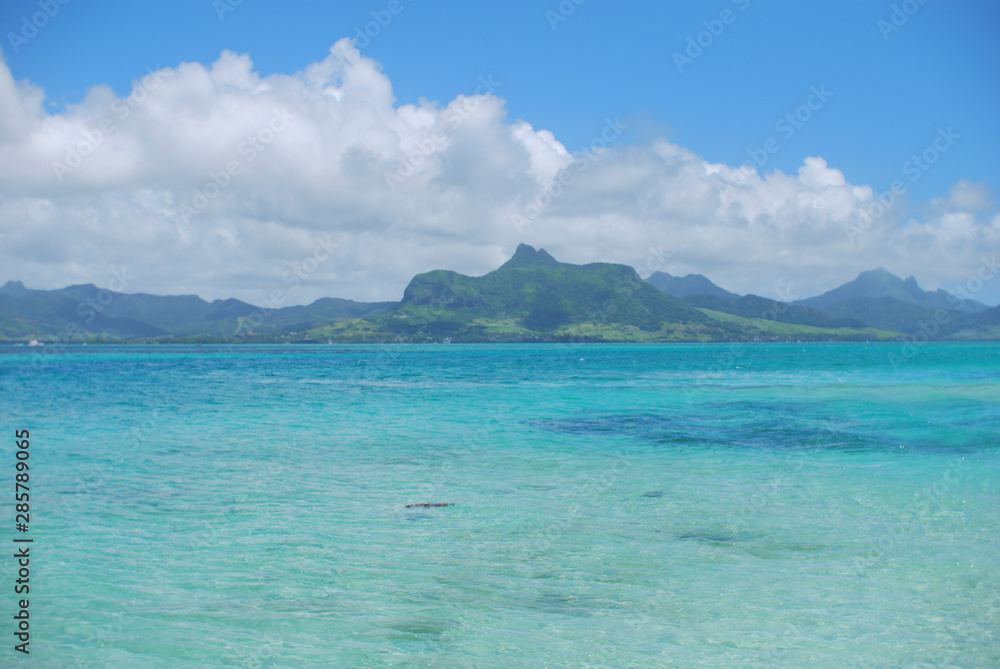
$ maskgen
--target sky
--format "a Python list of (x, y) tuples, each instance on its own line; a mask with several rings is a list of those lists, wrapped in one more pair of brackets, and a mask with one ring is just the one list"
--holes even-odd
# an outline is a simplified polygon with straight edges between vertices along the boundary
[(147, 1), (7, 0), (0, 9), (0, 276), (42, 290), (82, 283), (139, 292), (303, 305), (323, 296), (398, 301), (413, 274), (441, 268), (479, 276), (501, 265), (521, 242), (544, 248), (562, 262), (624, 262), (640, 272), (702, 273), (728, 290), (787, 300), (817, 295), (876, 267), (994, 305), (1000, 303), (1000, 280), (994, 279), (999, 237), (1000, 3), (959, 0), (814, 2), (717, 0), (696, 3), (571, 0), (480, 2), (397, 0), (343, 3), (248, 0)]

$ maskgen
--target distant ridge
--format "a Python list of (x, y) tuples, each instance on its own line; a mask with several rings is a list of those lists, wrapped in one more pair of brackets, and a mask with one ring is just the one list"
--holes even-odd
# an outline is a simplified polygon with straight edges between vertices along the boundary
[(36, 322), (41, 339), (69, 341), (88, 339), (130, 340), (140, 338), (224, 338), (234, 336), (244, 319), (250, 319), (242, 330), (264, 335), (286, 331), (307, 330), (339, 319), (365, 317), (386, 310), (396, 303), (363, 303), (335, 298), (322, 298), (309, 305), (263, 311), (257, 307), (233, 298), (206, 301), (195, 295), (160, 296), (141, 293), (120, 293), (101, 289), (92, 284), (82, 284), (49, 291), (27, 289), (18, 281), (9, 281), (0, 288), (0, 340), (26, 340)]
[(689, 295), (685, 300), (696, 306), (753, 319), (763, 318), (785, 323), (830, 328), (863, 328), (866, 324), (855, 319), (838, 318), (818, 309), (802, 306), (795, 306), (754, 295), (748, 295), (736, 298), (723, 298), (707, 294)]
[(599, 261), (582, 265), (560, 262), (543, 249), (520, 243), (506, 263), (477, 278), (442, 269), (414, 275), (399, 302), (362, 303), (327, 296), (308, 305), (267, 309), (230, 298), (208, 302), (195, 295), (166, 296), (118, 293), (83, 284), (52, 290), (31, 290), (15, 279), (0, 285), (0, 342), (28, 344), (37, 326), (38, 339), (48, 342), (168, 342), (191, 343), (226, 342), (435, 342), (599, 341), (603, 342), (911, 340), (918, 333), (929, 339), (1000, 340), (1000, 307), (993, 308), (940, 291), (922, 291), (913, 276), (903, 280), (882, 268), (860, 273), (856, 279), (816, 297), (788, 304), (752, 295), (741, 296), (723, 289), (699, 273), (678, 278), (659, 271), (644, 282), (632, 266)]
[(739, 295), (725, 290), (718, 286), (701, 274), (689, 274), (683, 277), (676, 277), (664, 272), (657, 271), (645, 280), (660, 290), (675, 297), (683, 298), (693, 295), (710, 295), (721, 298), (732, 299), (740, 297)]
[(931, 292), (920, 289), (915, 278), (911, 276), (904, 280), (882, 268), (862, 272), (853, 280), (818, 296), (797, 301), (794, 304), (827, 310), (834, 309), (843, 303), (861, 298), (874, 299), (890, 298), (906, 303), (933, 310), (941, 309), (961, 311), (965, 313), (976, 313), (987, 310), (989, 306), (970, 300), (962, 300), (941, 289)]
[(939, 338), (967, 330), (961, 337), (975, 336), (969, 333), (993, 333), (993, 316), (986, 305), (970, 300), (963, 300), (941, 289), (931, 292), (922, 290), (913, 276), (904, 280), (882, 268), (861, 273), (853, 280), (818, 296), (798, 301), (793, 304), (821, 310), (835, 317), (854, 320), (887, 330), (896, 331), (912, 335), (930, 330)]

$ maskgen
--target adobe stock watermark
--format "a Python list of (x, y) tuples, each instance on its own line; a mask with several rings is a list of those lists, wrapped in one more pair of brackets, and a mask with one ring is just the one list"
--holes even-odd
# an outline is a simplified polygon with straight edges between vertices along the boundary
[(892, 11), (890, 14), (889, 20), (879, 19), (876, 24), (882, 36), (884, 41), (888, 41), (890, 34), (898, 31), (907, 23), (910, 18), (918, 12), (921, 6), (925, 4), (928, 0), (905, 0), (901, 3), (891, 5)]
[(114, 133), (117, 124), (126, 120), (136, 108), (146, 100), (149, 92), (157, 87), (166, 76), (162, 71), (154, 71), (151, 67), (147, 67), (147, 73), (133, 89), (128, 98), (115, 100), (110, 106), (109, 110), (92, 126), (81, 131), (82, 139), (65, 147), (65, 156), (62, 162), (52, 161), (52, 169), (59, 182), (63, 181), (65, 175), (70, 174), (83, 164), (86, 158), (92, 154), (96, 148), (102, 144), (107, 137)]
[(672, 252), (666, 250), (662, 244), (657, 247), (649, 246), (647, 249), (647, 255), (642, 266), (636, 270), (640, 278), (644, 281), (648, 279), (651, 275), (664, 268), (668, 259), (672, 256)]
[(646, 279), (653, 273), (663, 268), (666, 264), (667, 260), (672, 254), (661, 245), (657, 248), (650, 246), (643, 266), (633, 274), (618, 278), (613, 288), (613, 295), (596, 308), (588, 308), (588, 318), (590, 322), (602, 324), (612, 323), (616, 312), (626, 309), (636, 294), (646, 286)]
[(955, 286), (951, 292), (955, 295), (957, 295), (956, 300), (959, 308), (964, 304), (964, 300), (970, 300), (983, 289), (985, 283), (993, 279), (1000, 270), (997, 259), (997, 255), (995, 252), (991, 258), (982, 257), (980, 266), (974, 274), (963, 283)]
[[(135, 276), (130, 275), (124, 265), (120, 270), (112, 266), (110, 270), (113, 278), (108, 282), (108, 288), (100, 290), (96, 296), (80, 302), (76, 310), (76, 314), (85, 319), (83, 324), (88, 325), (93, 322), (98, 313), (102, 313), (113, 301), (114, 293), (122, 293), (131, 282), (135, 280)], [(71, 321), (65, 324), (64, 331), (66, 336), (71, 338), (85, 334), (85, 330), (75, 321)]]
[(386, 29), (391, 23), (405, 8), (401, 0), (389, 0), (384, 9), (370, 11), (372, 20), (365, 23), (363, 27), (356, 25), (353, 37), (355, 47), (360, 50), (366, 47)]
[(273, 110), (273, 114), (267, 125), (260, 129), (254, 134), (247, 136), (236, 149), (243, 161), (234, 159), (227, 162), (222, 170), (207, 172), (210, 179), (200, 188), (195, 188), (190, 204), (185, 203), (181, 208), (181, 218), (188, 223), (191, 217), (201, 212), (232, 183), (233, 178), (240, 175), (246, 167), (254, 161), (275, 139), (277, 135), (284, 131), (295, 117), (287, 111), (287, 107)]
[(731, 505), (725, 525), (729, 532), (738, 533), (747, 531), (756, 517), (770, 510), (773, 512), (781, 508), (788, 500), (786, 492), (790, 488), (794, 489), (807, 473), (805, 469), (813, 455), (822, 453), (828, 440), (836, 440), (839, 435), (828, 425), (818, 426), (816, 434), (799, 448), (791, 449), (783, 454), (780, 467), (776, 468), (767, 481), (753, 481), (751, 488), (741, 488), (739, 496), (740, 503)]
[[(918, 331), (909, 337), (898, 353), (889, 352), (888, 357), (894, 369), (914, 358), (927, 343), (937, 337), (943, 326), (950, 322), (952, 313), (944, 309), (937, 309), (932, 318), (925, 321), (918, 321)], [(948, 303), (954, 305), (954, 311), (961, 309), (967, 299), (971, 299), (983, 289), (984, 285), (996, 276), (1000, 269), (996, 252), (990, 257), (983, 256), (977, 270), (963, 283), (958, 285), (947, 297)]]
[(961, 482), (968, 470), (967, 462), (964, 456), (954, 456), (941, 476), (934, 484), (915, 494), (905, 509), (886, 511), (880, 508), (879, 515), (887, 519), (887, 523), (880, 535), (875, 537), (874, 545), (851, 559), (851, 574), (858, 576), (883, 563), (904, 541), (912, 541), (912, 534), (917, 531), (934, 525), (936, 519), (949, 512), (954, 502), (955, 493), (952, 488)]
[(918, 331), (909, 337), (908, 341), (903, 344), (899, 354), (891, 352), (886, 355), (895, 369), (915, 357), (926, 344), (938, 335), (942, 326), (946, 325), (951, 319), (951, 315), (944, 309), (937, 309), (932, 318), (922, 321), (918, 321)]
[[(684, 68), (694, 63), (704, 52), (708, 48), (712, 46), (725, 30), (726, 26), (733, 24), (738, 16), (733, 10), (727, 8), (720, 12), (718, 18), (708, 19), (701, 23), (706, 29), (697, 33), (694, 37), (688, 36), (684, 52), (673, 51), (672, 58), (679, 73), (683, 74)], [(745, 11), (751, 4), (751, 0), (732, 0), (733, 4), (737, 5), (741, 11)]]
[[(428, 159), (446, 147), (449, 139), (449, 133), (437, 126), (429, 136), (417, 142), (414, 148), (408, 152), (394, 172), (385, 171), (383, 176), (391, 193), (425, 165)], [(493, 81), (492, 73), (485, 78), (479, 77), (480, 84), (476, 89), (473, 96), (464, 96), (461, 104), (446, 110), (442, 118), (448, 126), (448, 131), (452, 132), (462, 125), (480, 106), (479, 96), (485, 93), (492, 93), (501, 86), (502, 82)]]
[(20, 48), (26, 45), (61, 11), (61, 7), (67, 5), (71, 0), (39, 0), (38, 5), (40, 11), (34, 12), (30, 18), (26, 15), (21, 18), (21, 28), (18, 33), (8, 32), (7, 38), (15, 54), (19, 52)]
[(587, 0), (562, 0), (555, 10), (545, 10), (545, 17), (552, 31), (556, 31), (560, 24), (568, 20), (576, 11), (578, 6), (582, 5)]
[(245, 317), (239, 317), (234, 336), (240, 337), (256, 334), (252, 328), (259, 328), (265, 324), (270, 314), (284, 306), (289, 297), (289, 293), (295, 293), (303, 282), (318, 270), (320, 266), (328, 261), (340, 245), (334, 241), (332, 235), (328, 234), (324, 237), (317, 237), (314, 241), (313, 251), (300, 262), (291, 264), (291, 269), (285, 272), (282, 277), (283, 283), (288, 286), (287, 291), (283, 288), (278, 288), (271, 291), (266, 299), (259, 304), (256, 309)]
[[(902, 180), (897, 179), (892, 182), (889, 189), (876, 195), (866, 208), (859, 212), (857, 224), (845, 223), (844, 230), (849, 242), (854, 245), (856, 240), (869, 229), (895, 204), (897, 199), (906, 193), (907, 189)], [(922, 151), (914, 154), (902, 164), (901, 169), (904, 175), (909, 176), (911, 182), (915, 183), (940, 159), (941, 155), (947, 152), (961, 136), (953, 131), (950, 125), (946, 129), (939, 127), (935, 139)]]
[[(648, 246), (645, 260), (640, 268), (635, 268), (640, 281), (635, 281), (631, 279), (618, 279), (614, 288), (614, 293), (618, 296), (617, 303), (615, 298), (610, 299), (596, 309), (588, 309), (588, 316), (592, 322), (600, 324), (608, 322), (611, 315), (619, 309), (619, 304), (624, 305), (648, 278), (652, 274), (664, 268), (668, 259), (673, 254), (661, 244), (657, 247)], [(558, 352), (558, 359), (563, 360), (578, 358), (586, 343), (591, 340), (585, 336), (581, 336), (575, 341), (561, 342), (553, 345)]]
[[(779, 321), (778, 317), (789, 310), (789, 303), (799, 299), (794, 290), (794, 284), (785, 277), (780, 277), (773, 286), (778, 300), (766, 308), (757, 317), (744, 319), (740, 324), (737, 334), (741, 339), (730, 342), (713, 356), (714, 371), (725, 372), (732, 369), (746, 353), (748, 342), (763, 341), (765, 333), (766, 321)], [(708, 378), (701, 378), (694, 383), (685, 385), (682, 390), (686, 401), (693, 403), (700, 401), (697, 392), (702, 391), (714, 392), (714, 381)]]
[[(785, 114), (777, 119), (774, 124), (774, 129), (785, 141), (789, 140), (813, 118), (814, 113), (818, 111), (834, 96), (833, 92), (828, 90), (824, 84), (810, 86), (810, 91), (803, 103), (794, 110)], [(769, 157), (777, 153), (782, 147), (774, 136), (767, 138), (760, 147), (747, 149), (748, 158), (735, 170), (731, 181), (741, 187), (753, 173), (760, 170), (768, 161)], [(717, 189), (724, 194), (733, 187), (726, 179), (720, 179), (715, 184)]]
[[(406, 491), (415, 499), (437, 499), (447, 485), (455, 481), (454, 472), (456, 464), (464, 459), (479, 459), (493, 448), (498, 438), (513, 421), (508, 408), (495, 403), (487, 412), (480, 413), (454, 438), (448, 439), (435, 454), (433, 459), (423, 455), (426, 472), (421, 478), (423, 482)], [(371, 379), (383, 374), (395, 374), (405, 362), (405, 344), (384, 345), (378, 354), (364, 357), (364, 379)], [(411, 514), (404, 505), (395, 502), (386, 511), (395, 522), (405, 522)], [(375, 362), (369, 362), (369, 357), (375, 357)]]
[(532, 223), (557, 199), (563, 194), (564, 188), (570, 186), (578, 175), (586, 171), (590, 166), (598, 161), (603, 152), (620, 137), (629, 127), (617, 115), (614, 120), (606, 118), (604, 127), (599, 136), (595, 137), (587, 146), (580, 147), (579, 151), (567, 167), (561, 169), (551, 184), (540, 191), (518, 212), (512, 206), (509, 212), (510, 218), (519, 233), (524, 227)]
[(85, 327), (93, 322), (99, 313), (103, 313), (114, 300), (114, 293), (122, 293), (131, 282), (135, 281), (135, 276), (130, 275), (124, 265), (119, 269), (109, 265), (109, 270), (112, 277), (107, 284), (107, 289), (101, 289), (95, 296), (79, 302), (76, 308), (76, 315), (84, 320), (69, 320), (64, 324), (63, 332), (56, 335), (58, 339), (53, 342), (46, 342), (45, 347), (36, 347), (32, 349), (35, 355), (31, 356), (31, 365), (36, 370), (42, 369), (50, 363), (49, 358), (58, 355), (63, 349), (63, 345), (76, 337), (83, 337), (89, 333)]
[(589, 474), (583, 482), (577, 483), (575, 489), (562, 494), (563, 498), (575, 493), (582, 501), (573, 501), (565, 508), (564, 512), (555, 516), (544, 530), (535, 538), (536, 544), (523, 543), (519, 546), (522, 550), (540, 547), (548, 550), (560, 536), (569, 534), (580, 519), (588, 517), (586, 512), (598, 504), (594, 500), (611, 490), (634, 464), (634, 460), (629, 457), (633, 455), (632, 447), (625, 447), (607, 455), (604, 466), (600, 473)]
[(239, 6), (243, 3), (243, 0), (213, 0), (212, 6), (220, 22), (224, 21), (226, 17), (226, 14), (231, 13)]
[(913, 154), (910, 159), (903, 163), (902, 169), (903, 173), (910, 177), (911, 182), (915, 182), (938, 161), (941, 155), (949, 150), (961, 136), (953, 132), (950, 125), (946, 130), (939, 127), (937, 131), (937, 136), (930, 145), (918, 154)]

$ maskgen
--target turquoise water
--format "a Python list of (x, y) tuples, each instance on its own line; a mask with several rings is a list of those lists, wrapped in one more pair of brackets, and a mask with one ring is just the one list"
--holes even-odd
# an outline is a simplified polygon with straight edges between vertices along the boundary
[[(694, 345), (86, 347), (0, 349), (5, 489), (13, 490), (14, 429), (31, 429), (31, 667), (66, 667), (998, 667), (1000, 651), (1000, 345), (930, 343), (902, 365), (889, 362), (900, 344)], [(2, 665), (14, 667), (12, 585), (1, 586)], [(15, 537), (13, 500), (4, 503), (8, 542)], [(16, 566), (2, 558), (0, 577), (13, 584)], [(454, 503), (446, 508), (405, 508), (417, 503)]]

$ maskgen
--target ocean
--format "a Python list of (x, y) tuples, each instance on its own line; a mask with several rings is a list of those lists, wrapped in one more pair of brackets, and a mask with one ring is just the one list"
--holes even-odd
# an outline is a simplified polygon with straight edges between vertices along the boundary
[[(901, 343), (838, 344), (85, 346), (0, 348), (4, 475), (7, 557), (0, 558), (2, 666), (68, 667), (434, 667), (1000, 667), (1000, 344), (930, 343), (901, 355)], [(15, 530), (16, 430), (30, 431), (30, 529)], [(30, 599), (30, 658), (14, 650), (20, 597)], [(30, 595), (15, 595), (16, 547), (30, 545)]]

